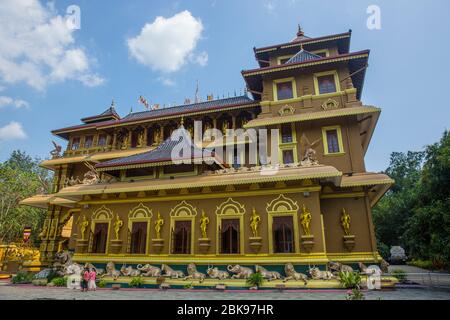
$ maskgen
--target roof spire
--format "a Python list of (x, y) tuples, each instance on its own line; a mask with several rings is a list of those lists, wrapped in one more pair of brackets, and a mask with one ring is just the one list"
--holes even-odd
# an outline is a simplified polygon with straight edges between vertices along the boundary
[(299, 37), (304, 36), (304, 32), (300, 24), (298, 24), (298, 30), (296, 35)]

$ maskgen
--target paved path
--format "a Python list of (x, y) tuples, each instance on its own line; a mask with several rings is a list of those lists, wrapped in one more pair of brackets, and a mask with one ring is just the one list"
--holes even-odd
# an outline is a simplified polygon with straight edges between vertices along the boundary
[(435, 271), (431, 271), (413, 266), (405, 265), (393, 265), (389, 267), (389, 272), (398, 269), (402, 270), (407, 273), (407, 280), (423, 285), (428, 286), (436, 286), (441, 287), (450, 288), (450, 273), (441, 272)]
[[(83, 300), (184, 300), (202, 300), (206, 299), (217, 300), (224, 300), (228, 299), (237, 300), (245, 300), (249, 299), (260, 300), (274, 300), (278, 299), (301, 300), (344, 300), (346, 295), (346, 290), (296, 290), (279, 292), (266, 290), (255, 291), (230, 291), (222, 292), (207, 290), (181, 290), (172, 289), (164, 291), (153, 289), (122, 289), (118, 290), (104, 289), (100, 289), (94, 292), (88, 292), (84, 293), (77, 290), (71, 290), (64, 288), (58, 288), (38, 287), (30, 285), (23, 285), (15, 286), (3, 283), (0, 287), (0, 300), (9, 300), (16, 299), (25, 300), (48, 299)], [(387, 300), (435, 299), (446, 300), (450, 300), (450, 291), (444, 291), (421, 289), (399, 289), (390, 291), (371, 291), (365, 292), (366, 300), (376, 300), (378, 299)]]

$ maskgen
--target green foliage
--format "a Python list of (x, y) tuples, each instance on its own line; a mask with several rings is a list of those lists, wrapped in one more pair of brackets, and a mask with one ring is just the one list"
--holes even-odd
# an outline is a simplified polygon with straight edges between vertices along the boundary
[(395, 180), (396, 184), (374, 208), (373, 213), (373, 220), (380, 249), (384, 251), (386, 247), (397, 245), (404, 247), (409, 257), (416, 260), (432, 261), (433, 268), (441, 269), (450, 266), (450, 133), (446, 131), (439, 142), (426, 147), (424, 152), (392, 153), (390, 165), (385, 172)]
[(391, 271), (391, 275), (396, 278), (401, 283), (405, 283), (407, 280), (407, 275), (405, 271), (401, 269), (395, 269)]
[(20, 284), (31, 283), (33, 279), (33, 274), (28, 272), (19, 271), (12, 279), (12, 283), (15, 284)]
[(246, 283), (252, 286), (260, 287), (264, 280), (264, 279), (261, 273), (259, 272), (254, 272), (256, 273), (251, 274), (247, 280), (246, 279)]
[(409, 265), (424, 269), (434, 269), (435, 267), (432, 261), (428, 260), (412, 259), (414, 260), (412, 260), (406, 263)]
[(56, 286), (59, 287), (63, 287), (67, 286), (67, 277), (56, 277), (52, 279), (51, 282), (52, 283)]
[(98, 287), (101, 288), (105, 288), (107, 284), (106, 280), (100, 280), (97, 284)]
[(340, 272), (339, 273), (339, 279), (342, 287), (350, 289), (357, 288), (359, 288), (361, 281), (361, 277), (359, 273), (357, 272), (342, 271)]
[(130, 287), (137, 288), (141, 288), (143, 286), (144, 282), (143, 278), (140, 276), (136, 277), (133, 277), (129, 284)]
[(364, 294), (362, 292), (359, 288), (353, 288), (350, 293), (346, 296), (346, 300), (365, 300)]
[(32, 228), (32, 232), (31, 241), (36, 244), (38, 234), (43, 222), (45, 215), (45, 211), (41, 209), (33, 208), (26, 206), (20, 206), (19, 202), (23, 199), (44, 191), (49, 191), (51, 184), (51, 177), (48, 170), (38, 167), (40, 159), (34, 159), (20, 151), (14, 151), (8, 160), (0, 164), (0, 243), (8, 243), (17, 241), (21, 239), (23, 229), (28, 226)]
[(192, 283), (188, 283), (184, 285), (183, 286), (184, 289), (192, 289), (193, 287), (193, 283), (191, 282)]

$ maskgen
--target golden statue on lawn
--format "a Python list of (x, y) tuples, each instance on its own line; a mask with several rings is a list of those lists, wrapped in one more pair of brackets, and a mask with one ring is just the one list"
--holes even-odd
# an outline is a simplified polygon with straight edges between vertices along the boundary
[(207, 225), (208, 225), (210, 221), (209, 217), (206, 216), (204, 210), (202, 210), (202, 215), (200, 219), (200, 227), (202, 234), (202, 238), (207, 238)]
[(116, 221), (114, 222), (114, 226), (115, 238), (116, 236), (115, 240), (119, 240), (119, 235), (120, 229), (121, 229), (123, 225), (123, 221), (120, 219), (119, 215), (116, 215)]
[(161, 216), (159, 212), (158, 211), (158, 215), (156, 220), (154, 224), (155, 224), (155, 228), (156, 236), (157, 239), (161, 239), (161, 230), (164, 223), (164, 219)]
[(258, 229), (261, 219), (261, 217), (256, 213), (256, 209), (254, 207), (253, 210), (252, 215), (250, 218), (250, 227), (254, 238), (258, 237)]
[(345, 208), (342, 209), (341, 220), (340, 218), (342, 228), (343, 228), (345, 235), (350, 235), (350, 229), (351, 219), (349, 213), (346, 212)]
[(310, 223), (312, 219), (312, 216), (310, 212), (303, 203), (302, 210), (300, 217), (300, 222), (303, 229), (304, 235), (310, 235)]

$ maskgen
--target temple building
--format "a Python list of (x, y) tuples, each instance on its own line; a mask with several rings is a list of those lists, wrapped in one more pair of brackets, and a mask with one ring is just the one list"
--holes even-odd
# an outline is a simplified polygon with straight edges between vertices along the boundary
[[(184, 270), (189, 263), (195, 263), (200, 269), (213, 265), (225, 270), (227, 265), (264, 266), (275, 268), (291, 263), (300, 270), (307, 265), (324, 265), (330, 261), (345, 263), (378, 263), (382, 260), (378, 253), (371, 214), (371, 209), (390, 187), (394, 180), (385, 175), (366, 171), (364, 158), (381, 111), (378, 107), (363, 104), (361, 99), (370, 50), (350, 52), (351, 31), (322, 37), (307, 37), (299, 27), (296, 37), (290, 42), (254, 49), (258, 68), (241, 71), (248, 90), (245, 95), (219, 99), (209, 96), (206, 101), (130, 113), (122, 118), (115, 110), (114, 103), (102, 113), (81, 119), (81, 124), (51, 131), (68, 142), (65, 151), (54, 149), (52, 159), (43, 161), (41, 166), (54, 171), (54, 181), (51, 194), (42, 194), (23, 200), (22, 204), (47, 209), (47, 215), (40, 235), (41, 243), (40, 250), (43, 263), (50, 263), (57, 251), (64, 249), (74, 252), (73, 261), (103, 265), (111, 261), (120, 264), (164, 264)], [(258, 143), (256, 152), (251, 146), (264, 135), (262, 129), (267, 129), (264, 144)], [(209, 134), (213, 128), (224, 135), (218, 138)], [(195, 131), (201, 130), (202, 140), (192, 139)], [(180, 157), (174, 157), (175, 148), (184, 150)], [(261, 145), (267, 150), (268, 157), (261, 156)], [(238, 131), (245, 138), (240, 139), (233, 134)], [(251, 138), (245, 131), (257, 132)], [(225, 146), (227, 152), (217, 152)]]

